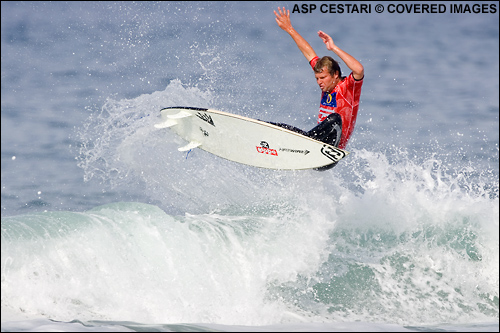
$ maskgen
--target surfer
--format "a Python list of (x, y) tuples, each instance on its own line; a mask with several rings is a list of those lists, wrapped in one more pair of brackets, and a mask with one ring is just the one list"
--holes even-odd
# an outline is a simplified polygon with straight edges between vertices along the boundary
[(289, 129), (296, 130), (316, 139), (336, 146), (342, 149), (346, 146), (355, 126), (364, 74), (364, 69), (361, 63), (349, 54), (338, 47), (330, 36), (322, 31), (318, 31), (318, 36), (323, 40), (327, 49), (335, 53), (347, 66), (352, 72), (346, 77), (342, 77), (339, 63), (329, 56), (318, 57), (314, 50), (306, 40), (292, 27), (289, 10), (278, 8), (278, 12), (274, 11), (278, 26), (290, 35), (313, 69), (316, 80), (322, 92), (318, 118), (318, 125), (308, 132), (303, 131), (286, 125)]

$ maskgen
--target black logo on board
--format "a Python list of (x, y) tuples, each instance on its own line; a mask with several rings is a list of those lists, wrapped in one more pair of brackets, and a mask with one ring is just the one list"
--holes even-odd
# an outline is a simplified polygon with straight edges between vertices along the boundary
[(343, 158), (345, 155), (345, 153), (344, 152), (340, 150), (330, 146), (324, 145), (321, 149), (321, 153), (333, 161), (336, 162)]
[(215, 125), (210, 115), (209, 115), (205, 113), (201, 114), (203, 113), (198, 112), (197, 114), (196, 112), (196, 116), (202, 120), (206, 122), (215, 127)]
[(282, 151), (290, 153), (297, 153), (306, 155), (310, 153), (310, 151), (306, 149), (307, 150), (297, 149), (281, 148), (279, 148), (279, 151)]

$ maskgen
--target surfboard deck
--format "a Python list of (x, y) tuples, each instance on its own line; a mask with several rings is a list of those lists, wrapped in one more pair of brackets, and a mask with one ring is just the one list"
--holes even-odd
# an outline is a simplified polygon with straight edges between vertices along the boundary
[(154, 124), (156, 128), (168, 128), (188, 142), (185, 146), (180, 147), (179, 151), (187, 151), (194, 148), (199, 148), (220, 157), (236, 162), (257, 167), (273, 169), (292, 170), (319, 168), (336, 163), (350, 153), (346, 151), (292, 131), (263, 121), (212, 109), (189, 107), (168, 107), (161, 110), (161, 122)]

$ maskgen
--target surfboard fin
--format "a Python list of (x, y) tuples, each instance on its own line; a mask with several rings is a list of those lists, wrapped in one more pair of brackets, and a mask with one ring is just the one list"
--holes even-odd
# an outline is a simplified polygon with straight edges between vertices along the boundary
[(194, 148), (198, 147), (202, 144), (200, 143), (195, 141), (191, 141), (190, 143), (182, 147), (178, 148), (179, 151), (187, 151)]
[(166, 128), (171, 127), (179, 123), (175, 120), (178, 119), (189, 117), (193, 115), (192, 114), (188, 112), (184, 111), (180, 111), (180, 112), (174, 114), (168, 115), (167, 116), (168, 119), (166, 121), (153, 125), (157, 128)]
[(192, 116), (192, 113), (187, 112), (183, 111), (181, 111), (175, 114), (167, 115), (167, 118), (172, 119), (178, 119)]
[(154, 125), (155, 129), (156, 128), (162, 129), (160, 128), (166, 128), (171, 127), (177, 124), (177, 123), (178, 122), (173, 119), (168, 119), (165, 121)]

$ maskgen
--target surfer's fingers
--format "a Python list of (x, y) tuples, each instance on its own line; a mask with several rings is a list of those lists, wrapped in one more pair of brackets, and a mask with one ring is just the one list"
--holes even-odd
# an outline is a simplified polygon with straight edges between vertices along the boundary
[(282, 9), (279, 6), (278, 9), (281, 17), (282, 16), (288, 17), (289, 15), (289, 10), (287, 11), (284, 6)]

